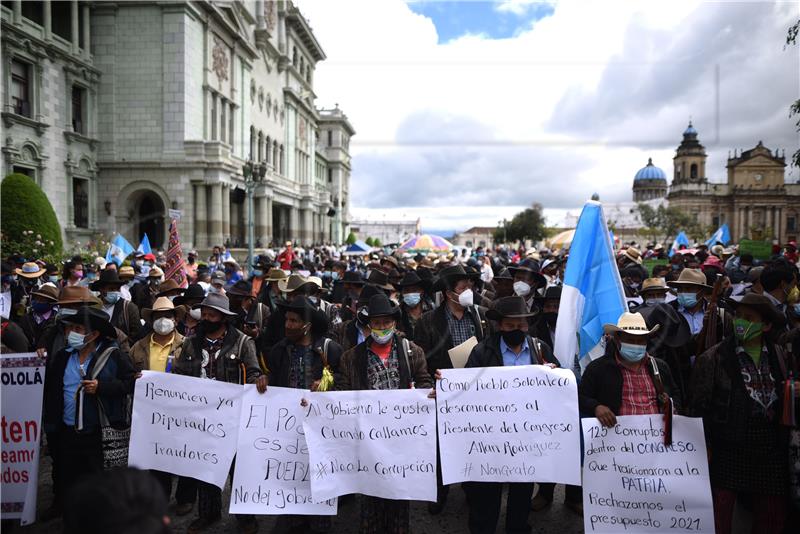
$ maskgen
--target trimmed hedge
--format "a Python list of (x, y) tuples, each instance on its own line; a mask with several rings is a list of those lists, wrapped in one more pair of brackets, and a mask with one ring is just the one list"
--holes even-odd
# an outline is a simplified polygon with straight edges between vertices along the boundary
[[(3, 237), (2, 247), (4, 257), (16, 252), (32, 258), (63, 253), (63, 245), (60, 226), (52, 206), (42, 189), (29, 177), (21, 174), (12, 174), (5, 177), (0, 185), (0, 231)], [(41, 245), (35, 244), (40, 241)]]

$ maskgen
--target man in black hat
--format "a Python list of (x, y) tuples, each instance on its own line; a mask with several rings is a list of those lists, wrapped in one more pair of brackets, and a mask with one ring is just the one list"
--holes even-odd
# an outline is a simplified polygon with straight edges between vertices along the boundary
[(369, 337), (370, 333), (367, 315), (367, 307), (369, 300), (372, 296), (381, 292), (376, 286), (368, 285), (360, 292), (359, 299), (355, 306), (357, 311), (353, 318), (338, 324), (334, 328), (334, 334), (333, 339), (337, 341), (344, 352), (356, 346)]
[[(415, 327), (414, 342), (424, 350), (428, 369), (432, 375), (439, 369), (453, 368), (448, 351), (460, 345), (474, 336), (479, 343), (490, 333), (490, 327), (485, 317), (486, 309), (473, 304), (472, 279), (460, 265), (444, 268), (440, 273), (436, 289), (442, 292), (444, 299), (440, 306), (422, 315)], [(449, 488), (441, 483), (441, 466), (437, 470), (437, 502), (428, 504), (429, 512), (435, 515), (441, 513), (446, 502)]]
[[(426, 364), (425, 356), (421, 348), (398, 334), (396, 328), (400, 315), (399, 307), (393, 304), (385, 294), (379, 293), (369, 299), (367, 316), (371, 337), (343, 354), (340, 364), (340, 372), (336, 379), (335, 389), (344, 391), (357, 390), (391, 390), (415, 388), (427, 389), (433, 386)], [(409, 501), (384, 499), (370, 496), (361, 496), (361, 532), (374, 533), (409, 532)]]
[[(487, 312), (487, 317), (497, 323), (498, 331), (494, 332), (473, 348), (465, 367), (483, 367), (529, 365), (546, 365), (557, 368), (558, 362), (547, 344), (528, 334), (528, 319), (534, 315), (529, 310), (526, 302), (522, 296), (509, 296), (497, 300), (493, 308)], [(499, 518), (503, 487), (502, 483), (469, 482), (464, 484), (469, 510), (469, 527), (471, 532), (494, 532)], [(534, 483), (512, 483), (508, 485), (506, 528), (506, 532), (530, 532), (530, 527), (527, 522)]]
[(333, 302), (342, 303), (340, 316), (344, 322), (353, 319), (357, 311), (357, 303), (361, 292), (365, 282), (359, 271), (346, 271), (341, 282), (342, 294), (337, 301), (337, 285), (334, 283), (334, 297)]
[(103, 304), (103, 311), (109, 316), (111, 324), (122, 331), (128, 337), (128, 341), (131, 346), (139, 339), (141, 327), (139, 308), (133, 302), (123, 299), (119, 288), (127, 283), (120, 279), (116, 270), (104, 269), (97, 280), (90, 284), (90, 290), (99, 292), (99, 297)]
[[(235, 328), (232, 323), (237, 314), (231, 312), (228, 298), (222, 294), (211, 293), (197, 306), (201, 311), (201, 322), (194, 334), (184, 340), (180, 356), (173, 363), (173, 372), (178, 374), (222, 381), (239, 384), (254, 383), (260, 392), (266, 391), (267, 377), (262, 374), (257, 358), (255, 344), (251, 338)], [(218, 487), (198, 480), (198, 508), (199, 516), (189, 527), (189, 532), (200, 532), (219, 520), (221, 516), (221, 491)], [(240, 532), (255, 532), (258, 526), (253, 515), (236, 515)]]
[(429, 310), (423, 297), (426, 292), (426, 288), (430, 285), (429, 282), (422, 280), (415, 271), (409, 270), (398, 284), (401, 296), (401, 301), (400, 306), (402, 317), (400, 324), (398, 326), (401, 331), (405, 333), (408, 338), (413, 339), (416, 324), (423, 314)]
[(59, 291), (55, 285), (48, 283), (34, 290), (30, 295), (31, 303), (28, 311), (24, 317), (20, 319), (19, 325), (23, 330), (28, 341), (28, 347), (21, 352), (26, 352), (30, 350), (35, 350), (44, 333), (55, 325), (56, 319), (56, 314), (54, 309), (57, 305)]
[(119, 428), (127, 424), (127, 408), (124, 399), (133, 392), (134, 372), (130, 359), (120, 351), (116, 342), (116, 331), (103, 311), (85, 306), (74, 314), (61, 319), (68, 345), (50, 357), (46, 371), (44, 399), (44, 426), (51, 444), (57, 444), (54, 461), (60, 467), (55, 481), (55, 498), (53, 512), (58, 513), (61, 505), (76, 481), (87, 474), (104, 471), (101, 435), (100, 407), (112, 426)]
[(789, 483), (788, 444), (786, 429), (797, 424), (797, 420), (792, 420), (792, 413), (800, 409), (797, 396), (791, 400), (785, 399), (786, 385), (792, 366), (785, 348), (774, 340), (774, 331), (783, 327), (784, 318), (766, 296), (749, 293), (739, 300), (731, 300), (727, 303), (734, 310), (733, 333), (698, 357), (692, 374), (689, 415), (703, 417), (709, 458), (709, 471), (713, 496), (716, 532), (731, 533), (733, 512), (738, 495), (747, 494), (752, 504), (754, 532), (782, 533), (786, 521)]
[(516, 266), (512, 266), (508, 268), (514, 278), (513, 287), (514, 294), (524, 298), (530, 312), (536, 310), (535, 299), (539, 295), (538, 290), (545, 287), (547, 283), (546, 279), (539, 271), (539, 264), (536, 260), (530, 259), (526, 259)]
[(227, 290), (231, 311), (235, 312), (237, 316), (233, 323), (235, 327), (242, 331), (253, 339), (257, 339), (265, 326), (270, 314), (269, 308), (266, 305), (256, 301), (255, 297), (252, 296), (252, 288), (251, 283), (243, 280), (238, 280), (231, 288)]
[(496, 300), (500, 298), (514, 295), (514, 291), (513, 286), (514, 282), (514, 278), (508, 268), (501, 267), (496, 274), (495, 274), (491, 283), (493, 288), (493, 300)]

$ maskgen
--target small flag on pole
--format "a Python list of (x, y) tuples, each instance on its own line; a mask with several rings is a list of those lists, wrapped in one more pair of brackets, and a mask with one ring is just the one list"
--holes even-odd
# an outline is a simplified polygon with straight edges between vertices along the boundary
[(149, 239), (146, 233), (144, 233), (138, 248), (135, 250), (143, 254), (151, 254), (152, 252), (151, 246), (149, 242)]
[(124, 237), (119, 234), (117, 234), (110, 245), (105, 258), (108, 263), (112, 261), (119, 266), (134, 250), (132, 246)]
[(176, 219), (172, 219), (169, 228), (169, 242), (166, 257), (166, 261), (165, 280), (173, 279), (180, 287), (186, 288), (188, 284), (188, 280), (185, 271), (185, 265), (182, 256), (182, 251), (178, 231)]
[(613, 247), (601, 204), (596, 201), (587, 201), (580, 216), (571, 245), (565, 273), (554, 342), (554, 353), (563, 368), (574, 369), (576, 356), (582, 370), (592, 361), (603, 354), (605, 347), (603, 341), (603, 323), (616, 323), (622, 313), (627, 311), (623, 288), (615, 258)]
[(668, 255), (671, 257), (680, 249), (681, 245), (683, 245), (688, 248), (689, 246), (689, 241), (684, 231), (681, 231), (676, 237), (672, 244)]
[(719, 227), (709, 239), (705, 243), (709, 248), (719, 243), (726, 245), (731, 241), (730, 232), (727, 224), (725, 223)]

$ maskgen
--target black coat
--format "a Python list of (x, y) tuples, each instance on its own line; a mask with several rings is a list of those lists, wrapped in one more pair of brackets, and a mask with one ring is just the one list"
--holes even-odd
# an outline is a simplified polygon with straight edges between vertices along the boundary
[[(594, 417), (596, 406), (605, 405), (615, 414), (619, 413), (622, 400), (622, 374), (615, 356), (615, 347), (610, 343), (605, 355), (591, 362), (583, 373), (578, 387), (579, 397), (579, 405), (581, 414), (588, 417)], [(668, 364), (662, 360), (654, 358), (666, 392), (672, 398), (675, 409), (679, 411), (682, 405), (682, 399), (680, 391), (674, 381)], [(649, 362), (643, 361), (651, 378), (653, 377), (653, 370)]]
[(35, 350), (35, 348), (39, 346), (39, 342), (42, 338), (45, 332), (51, 327), (56, 324), (56, 313), (51, 311), (51, 316), (41, 324), (37, 324), (32, 311), (30, 311), (19, 321), (19, 325), (24, 332), (29, 344), (29, 350)]
[[(439, 307), (424, 314), (416, 324), (414, 336), (414, 343), (424, 351), (426, 357), (428, 370), (433, 375), (437, 369), (444, 369), (453, 368), (448, 352), (454, 346), (449, 330), (446, 314), (446, 303), (442, 303)], [(471, 306), (464, 311), (470, 318), (473, 324), (475, 336), (479, 343), (492, 332), (491, 327), (485, 316), (486, 309), (478, 306)]]
[[(471, 352), (465, 367), (469, 368), (474, 367), (485, 367), (502, 366), (504, 365), (500, 346), (501, 334), (496, 332), (474, 347)], [(549, 345), (540, 340), (538, 344), (541, 350), (541, 356), (545, 363), (551, 363), (559, 366), (559, 361), (555, 358)], [(529, 348), (531, 352), (532, 359), (537, 359), (534, 338), (528, 336), (527, 339)], [(537, 364), (539, 361), (532, 361), (531, 364)]]
[[(293, 344), (285, 338), (272, 347), (267, 359), (269, 386), (290, 387), (289, 381)], [(323, 354), (326, 337), (317, 337), (312, 343), (313, 362), (312, 367), (312, 379), (317, 380), (321, 379), (323, 370)], [(337, 374), (340, 360), (343, 352), (341, 346), (331, 339), (328, 344), (327, 361), (332, 373)]]

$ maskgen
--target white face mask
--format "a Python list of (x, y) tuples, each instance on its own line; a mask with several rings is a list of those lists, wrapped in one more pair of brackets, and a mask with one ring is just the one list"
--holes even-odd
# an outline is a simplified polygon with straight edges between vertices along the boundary
[(470, 289), (465, 289), (462, 293), (458, 295), (458, 301), (459, 305), (465, 308), (469, 307), (469, 306), (473, 305), (473, 291)]
[(197, 308), (198, 309), (193, 309), (189, 312), (189, 316), (193, 319), (197, 321), (201, 320), (201, 309)]
[(171, 333), (175, 328), (175, 323), (173, 319), (163, 317), (154, 321), (153, 328), (155, 332), (161, 335), (166, 335)]
[(647, 299), (646, 298), (646, 303), (650, 305), (654, 305), (661, 304), (665, 303), (666, 299), (665, 297), (652, 297)]
[(518, 281), (513, 284), (514, 293), (518, 296), (525, 297), (529, 294), (531, 290), (531, 286), (527, 283), (523, 281)]

